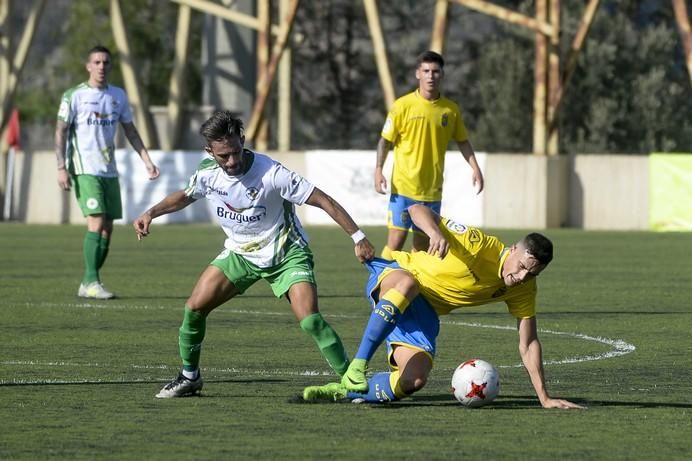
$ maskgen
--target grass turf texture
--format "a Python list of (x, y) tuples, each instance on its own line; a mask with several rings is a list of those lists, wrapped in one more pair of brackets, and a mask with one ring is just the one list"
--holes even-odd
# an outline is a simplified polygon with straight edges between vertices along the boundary
[[(502, 304), (464, 310), (443, 318), (436, 363), (428, 386), (412, 399), (388, 405), (304, 404), (297, 397), (305, 387), (335, 380), (311, 339), (301, 331), (285, 300), (275, 300), (263, 282), (211, 314), (201, 362), (205, 385), (203, 397), (157, 401), (153, 395), (178, 372), (177, 332), (182, 316), (182, 307), (199, 274), (220, 249), (224, 234), (215, 226), (156, 226), (146, 240), (138, 243), (129, 227), (117, 227), (102, 279), (120, 297), (112, 301), (91, 301), (75, 297), (82, 270), (82, 226), (29, 226), (3, 223), (0, 227), (0, 335), (3, 345), (0, 360), (0, 458), (5, 459), (454, 459), (689, 459), (689, 439), (692, 432), (692, 361), (690, 354), (692, 233), (666, 234), (553, 230), (546, 232), (556, 244), (556, 259), (539, 280), (539, 326), (544, 349), (548, 386), (551, 393), (589, 406), (587, 411), (542, 410), (517, 357), (515, 323)], [(350, 239), (335, 228), (309, 228), (317, 269), (321, 310), (353, 354), (370, 310), (362, 295), (366, 272), (355, 260)], [(499, 367), (502, 388), (494, 404), (474, 411), (460, 407), (449, 392), (451, 372), (460, 360), (480, 356)], [(617, 357), (586, 360), (612, 352), (613, 346), (577, 335), (618, 340), (637, 347), (635, 351)], [(520, 231), (493, 231), (508, 244), (525, 234)], [(384, 241), (384, 229), (366, 229), (378, 248)], [(371, 362), (374, 370), (385, 369), (382, 349)]]

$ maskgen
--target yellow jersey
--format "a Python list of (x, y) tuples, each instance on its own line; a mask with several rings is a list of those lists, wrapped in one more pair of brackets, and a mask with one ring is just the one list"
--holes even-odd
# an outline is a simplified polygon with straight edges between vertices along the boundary
[(442, 260), (423, 251), (413, 252), (392, 252), (393, 258), (419, 282), (421, 293), (430, 303), (439, 315), (444, 315), (457, 308), (487, 304), (504, 300), (510, 313), (517, 318), (527, 318), (535, 316), (535, 310), (537, 287), (535, 277), (515, 287), (507, 287), (502, 277), (502, 266), (509, 253), (507, 248), (495, 237), (487, 235), (478, 229), (459, 224), (443, 217), (439, 226), (449, 243), (449, 252)]
[(449, 141), (453, 139), (459, 142), (467, 141), (468, 137), (459, 107), (455, 102), (442, 96), (431, 102), (420, 95), (418, 89), (394, 101), (380, 135), (394, 145), (394, 166), (391, 181), (391, 193), (423, 201), (441, 201), (445, 154)]

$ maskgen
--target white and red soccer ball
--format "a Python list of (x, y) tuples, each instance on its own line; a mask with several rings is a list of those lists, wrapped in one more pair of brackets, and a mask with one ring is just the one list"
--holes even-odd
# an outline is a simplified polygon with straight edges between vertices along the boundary
[(487, 404), (493, 401), (498, 395), (500, 388), (499, 374), (496, 368), (491, 364), (483, 360), (477, 359), (473, 359), (461, 363), (455, 370), (453, 374), (451, 383), (454, 396), (463, 406), (470, 407), (479, 407)]

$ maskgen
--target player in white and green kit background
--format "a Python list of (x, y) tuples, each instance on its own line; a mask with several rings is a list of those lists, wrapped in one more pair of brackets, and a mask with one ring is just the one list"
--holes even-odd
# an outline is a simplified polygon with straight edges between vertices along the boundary
[(87, 223), (87, 232), (84, 239), (83, 248), (85, 271), (78, 292), (79, 297), (106, 299), (115, 297), (101, 283), (99, 272), (106, 259), (113, 230), (113, 221), (122, 217), (122, 207), (116, 162), (114, 154), (117, 125), (122, 124), (125, 135), (144, 163), (150, 179), (157, 179), (160, 170), (152, 162), (134, 124), (127, 96), (122, 89), (107, 83), (107, 77), (112, 65), (110, 50), (101, 46), (96, 46), (89, 51), (86, 66), (89, 76), (87, 81), (67, 90), (63, 95), (58, 113), (55, 136), (55, 148), (58, 172), (58, 185), (67, 192), (74, 186), (75, 194)]
[(373, 259), (375, 249), (346, 211), (332, 198), (300, 176), (269, 157), (244, 148), (243, 123), (228, 111), (219, 111), (203, 124), (200, 131), (206, 142), (205, 150), (212, 157), (201, 162), (186, 188), (172, 193), (138, 217), (133, 224), (138, 238), (147, 237), (153, 218), (180, 210), (203, 197), (212, 203), (217, 219), (227, 236), (223, 250), (202, 274), (185, 305), (183, 321), (179, 331), (180, 354), (183, 364), (182, 372), (155, 396), (159, 398), (179, 397), (200, 393), (203, 383), (199, 370), (201, 346), (205, 335), (207, 315), (217, 307), (242, 293), (260, 279), (266, 280), (277, 297), (286, 296), (302, 329), (311, 336), (334, 371), (341, 376), (348, 367), (349, 361), (340, 338), (319, 312), (312, 254), (308, 246), (307, 238), (295, 212), (294, 205), (308, 204), (322, 209), (354, 240), (356, 257), (362, 262)]

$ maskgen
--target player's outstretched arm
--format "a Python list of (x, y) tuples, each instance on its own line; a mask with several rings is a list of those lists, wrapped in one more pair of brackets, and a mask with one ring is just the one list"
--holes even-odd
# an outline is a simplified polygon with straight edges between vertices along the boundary
[(433, 255), (437, 254), (442, 260), (449, 250), (449, 243), (439, 228), (440, 216), (424, 205), (414, 204), (407, 209), (414, 224), (428, 236), (429, 242), (427, 253)]
[(584, 409), (584, 407), (569, 401), (550, 397), (545, 386), (545, 382), (542, 355), (542, 347), (537, 334), (536, 317), (518, 319), (517, 323), (519, 334), (519, 349), (522, 361), (529, 375), (532, 384), (543, 408)]
[(354, 252), (357, 258), (362, 262), (371, 260), (375, 254), (374, 247), (357, 225), (348, 213), (338, 202), (315, 186), (310, 196), (305, 203), (322, 209), (352, 238), (355, 244)]
[(133, 223), (138, 240), (140, 240), (148, 235), (151, 222), (156, 217), (177, 211), (184, 208), (196, 200), (186, 195), (183, 189), (170, 194), (158, 203), (150, 208), (139, 216)]

